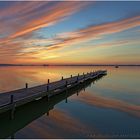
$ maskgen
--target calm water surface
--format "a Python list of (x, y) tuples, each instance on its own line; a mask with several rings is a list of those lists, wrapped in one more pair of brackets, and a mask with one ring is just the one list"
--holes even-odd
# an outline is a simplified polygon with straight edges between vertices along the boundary
[[(140, 67), (119, 67), (118, 69), (113, 67), (0, 67), (0, 93), (15, 89), (24, 88), (26, 81), (31, 86), (47, 83), (47, 79), (50, 79), (50, 81), (55, 81), (61, 79), (61, 76), (68, 77), (72, 74), (73, 75), (81, 74), (95, 70), (104, 69), (108, 69), (108, 74), (100, 79), (91, 83), (85, 90), (81, 90), (78, 94), (74, 94), (67, 99), (67, 103), (63, 100), (55, 105), (54, 108), (49, 111), (49, 116), (45, 113), (32, 121), (27, 123), (25, 127), (12, 134), (16, 138), (95, 138), (93, 137), (102, 138), (116, 137), (135, 138), (140, 138)], [(22, 118), (26, 119), (27, 115)], [(44, 106), (45, 109), (48, 106)], [(6, 136), (9, 137), (9, 135)]]

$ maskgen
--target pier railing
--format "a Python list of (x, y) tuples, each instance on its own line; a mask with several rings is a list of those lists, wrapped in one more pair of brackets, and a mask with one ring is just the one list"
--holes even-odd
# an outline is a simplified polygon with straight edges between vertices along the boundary
[(63, 78), (62, 76), (62, 79), (58, 81), (52, 82), (51, 83), (49, 78), (48, 81), (48, 83), (46, 84), (28, 88), (28, 83), (25, 84), (25, 88), (8, 92), (0, 94), (0, 113), (11, 109), (14, 110), (15, 107), (25, 104), (34, 100), (36, 100), (41, 99), (41, 98), (46, 96), (48, 99), (49, 101), (49, 98), (58, 94), (81, 83), (85, 82), (90, 79), (93, 79), (101, 75), (103, 75), (107, 73), (107, 71), (105, 70), (101, 70), (97, 71), (84, 74), (86, 73), (81, 74), (83, 75), (72, 76), (72, 75), (68, 78)]

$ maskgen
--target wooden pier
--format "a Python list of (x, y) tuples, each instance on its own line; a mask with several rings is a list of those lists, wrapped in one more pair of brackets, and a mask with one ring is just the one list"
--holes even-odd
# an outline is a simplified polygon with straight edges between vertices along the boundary
[(54, 96), (63, 92), (64, 91), (69, 89), (75, 86), (85, 82), (88, 80), (96, 78), (102, 75), (104, 75), (108, 72), (105, 70), (99, 70), (99, 71), (87, 73), (85, 74), (74, 76), (71, 75), (70, 78), (64, 78), (62, 77), (60, 81), (58, 81), (50, 83), (50, 81), (48, 78), (48, 83), (46, 84), (28, 88), (28, 83), (25, 84), (25, 88), (8, 92), (2, 93), (0, 95), (0, 113), (5, 112), (9, 110), (11, 110), (11, 119), (15, 118), (14, 117), (15, 108), (17, 107), (33, 101), (36, 100), (38, 100), (44, 97), (47, 97), (47, 100), (53, 96)]
[(79, 85), (73, 87), (66, 91), (61, 92), (61, 94), (56, 95), (58, 96), (53, 96), (49, 101), (45, 100), (48, 98), (46, 97), (45, 97), (40, 100), (35, 100), (21, 106), (16, 107), (16, 110), (14, 115), (14, 119), (11, 120), (11, 110), (5, 112), (0, 114), (0, 138), (13, 138), (13, 135), (16, 134), (17, 131), (23, 128), (29, 124), (33, 121), (40, 117), (44, 115), (48, 116), (58, 103), (66, 101), (65, 102), (66, 104), (69, 103), (69, 97), (75, 94), (77, 94), (77, 96), (79, 96), (81, 92), (86, 90), (87, 86), (88, 88), (90, 84), (95, 84), (95, 80), (97, 82), (102, 79), (104, 75), (100, 75), (100, 76), (93, 79), (90, 79), (84, 82)]

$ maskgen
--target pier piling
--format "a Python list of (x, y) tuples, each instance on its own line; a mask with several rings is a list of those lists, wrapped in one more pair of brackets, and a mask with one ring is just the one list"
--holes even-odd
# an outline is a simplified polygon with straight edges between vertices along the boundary
[(77, 97), (79, 95), (79, 91), (77, 89)]
[(67, 89), (68, 81), (66, 79), (66, 85), (65, 85)]
[(10, 117), (12, 121), (14, 118), (15, 107), (14, 100), (14, 95), (11, 95), (10, 100), (10, 104), (12, 105), (11, 116)]
[(66, 97), (65, 103), (69, 102), (68, 101)]
[(47, 83), (47, 93), (49, 90), (49, 85)]
[(49, 110), (47, 113), (47, 116), (49, 116)]
[(14, 95), (11, 95), (10, 98), (10, 104), (13, 104), (14, 99)]
[(13, 102), (12, 107), (13, 105), (11, 112), (11, 120), (15, 119), (14, 118), (15, 110), (15, 104)]

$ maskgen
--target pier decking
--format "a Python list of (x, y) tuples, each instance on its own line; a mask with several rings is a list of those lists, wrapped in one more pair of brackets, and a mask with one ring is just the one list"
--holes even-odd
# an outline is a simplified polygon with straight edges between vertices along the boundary
[(70, 75), (72, 76), (69, 78), (65, 78), (65, 80), (62, 76), (62, 79), (59, 81), (54, 82), (50, 83), (50, 81), (48, 78), (48, 83), (46, 84), (28, 88), (28, 86), (27, 82), (25, 88), (8, 92), (2, 93), (0, 95), (0, 113), (4, 112), (8, 110), (12, 110), (13, 113), (16, 107), (27, 103), (32, 101), (41, 99), (43, 97), (47, 97), (48, 101), (49, 99), (49, 98), (63, 92), (63, 91), (68, 90), (68, 89), (73, 87), (81, 83), (83, 83), (90, 79), (93, 79), (98, 77), (98, 76), (106, 74), (107, 71), (105, 70), (99, 70), (99, 71), (87, 73), (87, 74), (80, 75), (74, 76)]

